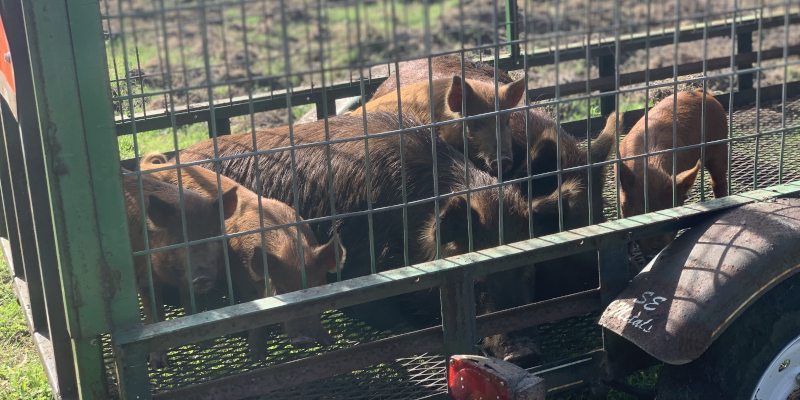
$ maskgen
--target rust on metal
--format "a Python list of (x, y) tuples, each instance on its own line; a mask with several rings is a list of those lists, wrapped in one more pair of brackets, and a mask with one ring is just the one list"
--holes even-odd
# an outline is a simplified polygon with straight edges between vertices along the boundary
[(750, 305), (771, 288), (790, 276), (800, 271), (800, 247), (796, 244), (800, 233), (800, 199), (778, 199), (773, 202), (753, 203), (724, 213), (684, 233), (648, 264), (605, 311), (599, 322), (604, 327), (622, 336), (661, 361), (676, 365), (685, 364), (698, 358), (719, 335)]

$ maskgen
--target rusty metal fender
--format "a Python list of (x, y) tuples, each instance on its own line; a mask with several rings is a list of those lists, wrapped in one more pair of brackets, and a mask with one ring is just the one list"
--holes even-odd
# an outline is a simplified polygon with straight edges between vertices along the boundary
[(654, 258), (607, 308), (598, 323), (625, 338), (662, 362), (677, 365), (688, 363), (698, 358), (736, 319), (746, 309), (770, 289), (787, 278), (800, 271), (800, 199), (786, 199), (749, 204), (721, 214), (704, 223), (685, 232)]

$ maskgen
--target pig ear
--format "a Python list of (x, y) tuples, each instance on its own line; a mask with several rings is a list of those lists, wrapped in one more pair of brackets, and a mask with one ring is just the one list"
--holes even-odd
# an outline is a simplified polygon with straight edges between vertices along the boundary
[[(448, 199), (440, 210), (440, 224), (441, 244), (453, 242), (460, 242), (468, 240), (468, 227), (467, 212), (472, 212), (473, 227), (478, 221), (480, 216), (474, 208), (468, 206), (465, 196), (458, 196)], [(435, 240), (435, 223), (431, 223), (429, 228), (430, 230), (429, 235), (430, 239)], [(459, 244), (464, 245), (464, 243)]]
[[(238, 204), (238, 192), (237, 194), (238, 185), (237, 185), (224, 192), (222, 197), (223, 203), (223, 207), (224, 217), (227, 221), (234, 213), (237, 208)], [(218, 203), (215, 201), (215, 207), (218, 207)]]
[(518, 80), (503, 86), (500, 92), (501, 97), (500, 102), (502, 109), (507, 109), (515, 107), (521, 101), (525, 91), (525, 84), (524, 77)]
[(141, 163), (150, 164), (166, 164), (168, 161), (167, 156), (161, 153), (155, 152), (151, 152), (142, 157), (140, 161)]
[(448, 92), (447, 97), (447, 102), (449, 109), (453, 112), (462, 112), (462, 104), (463, 90), (462, 81), (459, 76), (453, 76), (452, 84)]
[(168, 225), (169, 221), (176, 213), (176, 208), (171, 204), (152, 194), (149, 197), (149, 203), (147, 211), (148, 217), (155, 226), (163, 228)]
[[(315, 250), (315, 254), (318, 265), (323, 266), (328, 273), (336, 273), (337, 271), (336, 247), (335, 238), (331, 238), (329, 242), (316, 248)], [(346, 251), (339, 241), (338, 246), (338, 252), (341, 268), (344, 268), (344, 265), (346, 257)]]
[(624, 163), (622, 162), (616, 165), (617, 173), (619, 177), (621, 186), (626, 187), (632, 185), (635, 181), (635, 175), (631, 169)]
[(699, 172), (702, 167), (700, 159), (697, 163), (693, 168), (689, 170), (684, 171), (678, 174), (676, 178), (676, 187), (681, 199), (690, 190), (694, 183)]
[[(264, 267), (265, 269), (262, 247), (257, 245), (253, 250), (247, 271), (251, 278), (252, 279), (257, 282), (265, 278)], [(267, 262), (266, 264), (267, 268), (273, 271), (279, 266), (280, 260), (268, 252), (266, 252), (267, 258)]]

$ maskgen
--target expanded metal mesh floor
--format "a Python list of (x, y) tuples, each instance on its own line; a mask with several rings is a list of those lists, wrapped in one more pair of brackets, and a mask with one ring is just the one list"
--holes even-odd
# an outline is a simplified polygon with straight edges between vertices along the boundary
[[(324, 313), (323, 322), (337, 341), (331, 346), (299, 350), (292, 348), (278, 324), (271, 327), (271, 353), (267, 360), (258, 363), (250, 359), (245, 334), (233, 335), (216, 339), (210, 347), (203, 348), (197, 345), (186, 346), (170, 351), (170, 367), (164, 370), (150, 372), (151, 386), (154, 393), (161, 392), (253, 370), (396, 335), (408, 330), (378, 331), (337, 311)], [(252, 399), (415, 399), (442, 392), (445, 387), (444, 358), (436, 354), (422, 354), (294, 387), (272, 392)], [(754, 189), (754, 171), (757, 164), (757, 188), (779, 184), (780, 160), (783, 154), (783, 182), (800, 180), (800, 128), (789, 132), (734, 142), (732, 147), (731, 194), (737, 194)], [(596, 325), (597, 313), (540, 326), (545, 363), (600, 348), (602, 344), (600, 328)], [(757, 111), (754, 105), (735, 109), (733, 115), (733, 135), (737, 137), (755, 132)], [(774, 101), (761, 105), (758, 117), (762, 132), (782, 127), (782, 102)], [(785, 126), (800, 124), (800, 97), (795, 97), (786, 102)], [(607, 179), (604, 195), (608, 205), (604, 213), (608, 219), (616, 219), (614, 179)], [(106, 336), (104, 344), (110, 392), (116, 397), (116, 385), (110, 344)], [(700, 201), (700, 188), (697, 184), (689, 195), (687, 203)], [(706, 200), (712, 198), (707, 174), (705, 174), (704, 188)], [(179, 310), (171, 308), (170, 317), (177, 317)]]

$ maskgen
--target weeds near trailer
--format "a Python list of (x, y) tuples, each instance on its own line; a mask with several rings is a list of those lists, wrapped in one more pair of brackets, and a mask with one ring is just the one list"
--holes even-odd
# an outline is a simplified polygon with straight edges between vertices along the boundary
[(34, 347), (26, 325), (21, 307), (16, 302), (12, 288), (12, 280), (5, 261), (0, 256), (0, 400), (11, 399), (31, 400), (48, 399), (52, 398), (51, 390), (44, 373), (43, 368)]

